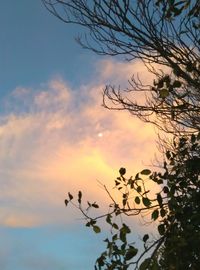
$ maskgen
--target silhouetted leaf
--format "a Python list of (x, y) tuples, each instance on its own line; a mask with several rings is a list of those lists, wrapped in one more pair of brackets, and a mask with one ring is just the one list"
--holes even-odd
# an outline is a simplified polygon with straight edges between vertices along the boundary
[(125, 175), (126, 173), (126, 169), (122, 167), (122, 168), (119, 169), (119, 172), (121, 176)]
[(69, 201), (67, 199), (64, 201), (66, 206), (68, 205)]
[(145, 242), (149, 239), (149, 235), (147, 234), (146, 233), (143, 237), (143, 241)]
[(82, 192), (80, 190), (78, 193), (78, 200), (79, 204), (81, 204), (82, 194)]
[(161, 218), (162, 216), (163, 218), (166, 214), (166, 212), (164, 208), (163, 207), (160, 211)]
[(112, 217), (109, 213), (106, 217), (106, 222), (109, 224), (111, 224), (111, 217)]
[(127, 235), (127, 233), (131, 233), (131, 231), (129, 227), (130, 226), (127, 226), (124, 222), (123, 225), (122, 229)]
[(147, 175), (151, 174), (151, 171), (149, 169), (145, 169), (140, 172), (142, 175)]
[(140, 179), (139, 174), (138, 172), (135, 176), (135, 180), (140, 180), (141, 178)]
[(177, 88), (181, 87), (181, 82), (177, 80), (175, 80), (173, 84), (173, 87)]
[(120, 239), (122, 242), (126, 242), (126, 234), (122, 231), (120, 231), (120, 236), (119, 234)]
[(115, 185), (117, 186), (121, 183), (115, 180)]
[(91, 222), (87, 222), (85, 225), (86, 227), (90, 227), (91, 226)]
[(163, 180), (162, 179), (158, 179), (157, 182), (157, 184), (160, 184), (158, 185), (163, 184)]
[(135, 197), (135, 202), (136, 204), (140, 204), (140, 199), (137, 195), (137, 197)]
[(127, 194), (123, 194), (123, 201), (122, 202), (123, 206), (125, 206), (127, 202), (128, 196), (127, 198)]
[(68, 192), (69, 199), (72, 200), (73, 199), (73, 195), (72, 197), (71, 193)]
[(157, 209), (153, 211), (151, 216), (153, 220), (156, 220), (158, 218), (159, 214), (159, 213), (158, 209)]
[(164, 235), (165, 231), (165, 227), (164, 224), (160, 224), (158, 227), (158, 231), (160, 235)]
[(99, 205), (95, 203), (91, 204), (91, 206), (95, 208), (99, 208)]
[(115, 223), (113, 223), (112, 226), (114, 229), (118, 230), (119, 228), (117, 224)]
[(116, 234), (115, 233), (112, 237), (112, 241), (116, 241), (118, 239), (118, 235)]
[(151, 204), (150, 200), (147, 198), (143, 197), (142, 199), (144, 206), (149, 207)]
[(101, 231), (100, 227), (95, 225), (94, 227), (93, 225), (93, 229), (95, 233), (100, 233)]
[(169, 191), (169, 188), (166, 186), (163, 187), (163, 192), (166, 193), (170, 192)]
[(195, 143), (196, 139), (196, 137), (193, 133), (191, 136), (191, 142), (192, 144)]
[(135, 256), (137, 255), (138, 249), (137, 249), (133, 247), (129, 248), (129, 249), (126, 254), (125, 257), (126, 260), (130, 260), (131, 259)]
[(159, 92), (160, 99), (161, 98), (165, 98), (169, 96), (169, 91), (166, 89), (161, 89)]
[(159, 192), (157, 195), (157, 200), (160, 207), (162, 207), (162, 200), (163, 202), (162, 197)]

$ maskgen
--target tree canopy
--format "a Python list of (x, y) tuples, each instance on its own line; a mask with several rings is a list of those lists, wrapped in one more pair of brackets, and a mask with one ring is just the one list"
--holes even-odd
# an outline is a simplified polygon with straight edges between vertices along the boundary
[[(151, 85), (147, 85), (134, 75), (129, 81), (129, 87), (124, 89), (110, 85), (105, 86), (103, 97), (103, 105), (109, 109), (126, 110), (146, 122), (151, 122), (164, 132), (173, 134), (173, 139), (162, 147), (164, 158), (160, 171), (142, 170), (134, 176), (127, 177), (126, 168), (120, 168), (119, 175), (113, 184), (118, 191), (120, 199), (116, 200), (108, 189), (104, 186), (105, 191), (110, 199), (109, 211), (101, 215), (92, 216), (89, 211), (100, 207), (96, 202), (84, 202), (81, 191), (79, 191), (77, 199), (69, 193), (65, 201), (66, 206), (70, 203), (80, 210), (86, 221), (86, 226), (91, 227), (96, 234), (101, 232), (100, 220), (104, 219), (111, 228), (111, 236), (105, 239), (106, 249), (98, 258), (95, 265), (95, 269), (116, 269), (121, 270), (130, 269), (151, 270), (162, 269), (180, 270), (189, 269), (198, 270), (200, 265), (200, 53), (200, 2), (196, 0), (138, 0), (134, 1), (124, 0), (70, 0), (42, 0), (47, 9), (65, 23), (72, 23), (82, 25), (86, 30), (85, 35), (77, 39), (82, 46), (99, 54), (122, 58), (128, 61), (140, 60), (155, 77)], [(157, 235), (144, 234), (142, 241), (143, 249), (128, 240), (133, 231), (127, 223), (123, 221), (123, 216), (130, 218), (146, 215), (157, 227)], [(151, 181), (160, 188), (154, 193), (146, 188)], [(134, 93), (144, 94), (145, 100), (142, 104), (136, 99)]]
[[(130, 87), (127, 89), (122, 89), (109, 85), (105, 86), (104, 97), (104, 106), (112, 109), (127, 110), (132, 114), (137, 116), (145, 121), (154, 123), (161, 129), (168, 132), (183, 132), (195, 129), (199, 129), (200, 97), (198, 90), (200, 86), (200, 60), (199, 56), (200, 46), (200, 22), (199, 18), (200, 14), (200, 4), (198, 0), (173, 1), (169, 0), (138, 0), (134, 1), (98, 0), (91, 1), (83, 0), (42, 0), (48, 10), (65, 23), (73, 23), (81, 25), (86, 28), (85, 35), (77, 37), (78, 42), (85, 48), (90, 49), (98, 54), (105, 55), (123, 57), (129, 61), (136, 59), (140, 59), (147, 67), (150, 72), (154, 73), (156, 78), (153, 85), (149, 86), (134, 77), (130, 81)], [(146, 97), (146, 102), (140, 103), (134, 99), (133, 92), (143, 92)], [(169, 70), (167, 72), (162, 71), (162, 67)]]
[[(162, 172), (152, 172), (148, 169), (144, 169), (133, 177), (126, 177), (126, 169), (122, 167), (119, 171), (119, 175), (115, 181), (115, 187), (119, 192), (120, 201), (115, 199), (104, 185), (104, 188), (111, 200), (109, 211), (102, 215), (93, 217), (88, 210), (99, 208), (99, 205), (95, 202), (88, 202), (85, 208), (81, 190), (78, 195), (77, 203), (70, 193), (64, 204), (71, 203), (81, 211), (86, 220), (86, 226), (90, 227), (98, 234), (101, 230), (98, 224), (100, 219), (104, 218), (111, 228), (111, 237), (106, 239), (106, 249), (96, 261), (96, 269), (105, 269), (109, 270), (114, 269), (124, 270), (134, 266), (134, 269), (149, 269), (153, 270), (160, 269), (166, 270), (173, 269), (179, 270), (186, 269), (193, 269), (197, 270), (200, 263), (200, 177), (200, 132), (199, 134), (186, 137), (176, 138), (173, 143), (173, 150), (167, 150)], [(128, 241), (128, 235), (134, 231), (126, 224), (121, 222), (121, 216), (133, 217), (138, 215), (143, 216), (149, 216), (150, 220), (157, 225), (157, 235), (153, 237), (149, 234), (144, 234), (143, 239), (143, 248), (138, 249), (138, 247)], [(159, 186), (159, 190), (156, 194), (152, 194), (151, 190), (147, 190), (147, 182), (151, 182)]]

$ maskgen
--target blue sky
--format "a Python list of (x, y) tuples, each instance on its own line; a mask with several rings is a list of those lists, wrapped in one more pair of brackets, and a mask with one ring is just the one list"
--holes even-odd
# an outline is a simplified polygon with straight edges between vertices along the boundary
[[(67, 231), (61, 228), (58, 230), (46, 227), (44, 228), (24, 229), (18, 228), (16, 229), (0, 228), (1, 238), (1, 242), (5, 242), (3, 246), (0, 250), (0, 265), (1, 269), (17, 269), (24, 270), (47, 269), (51, 270), (58, 269), (92, 269), (94, 262), (94, 256), (99, 254), (101, 250), (98, 246), (98, 237), (94, 238), (92, 242), (89, 240), (91, 236), (83, 226), (81, 231), (69, 227)], [(76, 232), (76, 239), (75, 236), (75, 230)], [(73, 241), (75, 237), (76, 241)]]
[(82, 32), (81, 28), (70, 25), (67, 26), (48, 13), (39, 0), (6, 0), (1, 3), (0, 16), (0, 147), (0, 209), (0, 270), (60, 270), (67, 269), (74, 270), (78, 269), (87, 270), (93, 269), (94, 262), (98, 254), (103, 250), (102, 235), (97, 236), (87, 229), (79, 219), (80, 215), (73, 208), (65, 209), (64, 200), (68, 191), (77, 192), (80, 188), (88, 199), (107, 202), (105, 194), (98, 186), (98, 179), (112, 188), (114, 179), (120, 166), (124, 165), (131, 170), (131, 174), (143, 168), (153, 156), (155, 135), (153, 128), (147, 127), (137, 119), (133, 119), (125, 113), (110, 112), (101, 107), (102, 100), (101, 93), (106, 82), (125, 83), (135, 70), (148, 79), (143, 66), (139, 63), (125, 63), (106, 58), (100, 58), (90, 52), (79, 47), (74, 40), (75, 36)]
[[(1, 34), (0, 39), (0, 95), (1, 103), (17, 86), (24, 87), (35, 87), (39, 84), (48, 80), (53, 77), (58, 75), (67, 80), (72, 86), (76, 86), (78, 82), (85, 81), (85, 77), (90, 75), (94, 56), (83, 50), (74, 42), (74, 34), (78, 29), (71, 26), (67, 27), (47, 12), (44, 8), (39, 0), (29, 0), (9, 1), (10, 0), (1, 2), (0, 19)], [(1, 252), (0, 259), (0, 266), (1, 270), (56, 269), (91, 269), (94, 262), (95, 256), (88, 255), (88, 253), (95, 253), (94, 242), (90, 242), (87, 231), (83, 227), (75, 238), (74, 228), (50, 228), (46, 227), (28, 228), (11, 228), (3, 227), (0, 229), (1, 241), (0, 248)], [(0, 203), (3, 205), (11, 203), (7, 200)], [(84, 247), (88, 244), (88, 250)]]
[(52, 76), (56, 74), (60, 74), (66, 79), (70, 81), (73, 86), (78, 81), (83, 80), (91, 73), (93, 61), (95, 56), (85, 50), (82, 50), (74, 40), (75, 36), (82, 31), (77, 27), (70, 25), (67, 26), (47, 12), (43, 6), (40, 0), (30, 1), (32, 0), (20, 0), (16, 3), (10, 0), (2, 2), (0, 24), (1, 30), (0, 57), (1, 61), (0, 66), (0, 75), (1, 95), (12, 89), (17, 85), (30, 86), (37, 85), (38, 81), (43, 81), (47, 80)]

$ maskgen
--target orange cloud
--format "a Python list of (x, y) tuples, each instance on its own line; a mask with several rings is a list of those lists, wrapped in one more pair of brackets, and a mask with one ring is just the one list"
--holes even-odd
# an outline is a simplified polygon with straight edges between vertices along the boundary
[[(130, 62), (123, 62), (117, 61), (113, 59), (106, 59), (99, 61), (97, 64), (97, 69), (99, 72), (100, 79), (109, 83), (110, 85), (110, 82), (115, 84), (115, 85), (119, 84), (123, 84), (127, 85), (127, 81), (130, 80), (133, 75), (137, 78), (138, 77), (146, 84), (151, 84), (155, 76), (154, 77), (153, 73), (148, 72), (146, 66), (141, 62), (143, 61), (138, 60)], [(162, 67), (158, 66), (157, 69)]]
[[(0, 196), (3, 203), (0, 209), (5, 213), (0, 216), (0, 223), (9, 226), (34, 226), (48, 224), (61, 224), (74, 221), (74, 210), (66, 210), (63, 202), (68, 191), (74, 192), (79, 190), (83, 190), (87, 198), (98, 201), (106, 201), (106, 193), (98, 186), (98, 180), (111, 187), (120, 167), (125, 166), (128, 170), (128, 174), (134, 174), (151, 163), (155, 150), (155, 133), (153, 127), (138, 120), (123, 112), (108, 111), (101, 106), (102, 99), (101, 92), (104, 84), (88, 82), (88, 86), (82, 86), (76, 90), (71, 90), (65, 81), (56, 79), (36, 90), (17, 88), (6, 102), (9, 113), (0, 119), (0, 145), (1, 149), (0, 158), (0, 171), (1, 187)], [(122, 65), (116, 66), (111, 65), (107, 62), (108, 67), (102, 72), (102, 76), (112, 76), (122, 72)]]

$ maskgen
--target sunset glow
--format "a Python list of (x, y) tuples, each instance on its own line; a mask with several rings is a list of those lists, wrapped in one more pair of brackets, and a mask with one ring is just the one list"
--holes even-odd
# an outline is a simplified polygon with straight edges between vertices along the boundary
[[(125, 112), (109, 111), (102, 106), (102, 91), (106, 83), (113, 82), (117, 77), (116, 84), (126, 85), (128, 80), (135, 72), (145, 78), (148, 83), (152, 78), (141, 63), (137, 62), (129, 64), (107, 58), (101, 59), (87, 54), (68, 40), (73, 40), (74, 28), (67, 32), (66, 28), (49, 15), (36, 1), (30, 1), (20, 0), (18, 4), (14, 4), (9, 23), (6, 17), (2, 15), (3, 24), (7, 31), (6, 38), (7, 50), (0, 43), (0, 53), (5, 55), (5, 63), (9, 63), (10, 69), (1, 63), (0, 72), (1, 85), (0, 144), (0, 172), (1, 186), (0, 193), (1, 207), (0, 216), (1, 236), (6, 244), (0, 244), (0, 257), (4, 258), (0, 264), (0, 270), (33, 270), (89, 269), (93, 263), (91, 255), (88, 261), (89, 268), (81, 268), (81, 261), (73, 264), (76, 249), (83, 254), (83, 261), (87, 261), (89, 252), (93, 250), (98, 254), (100, 247), (94, 246), (91, 234), (86, 230), (78, 212), (73, 209), (66, 209), (64, 201), (68, 192), (76, 194), (78, 190), (82, 190), (86, 199), (97, 201), (103, 205), (108, 199), (100, 183), (105, 184), (109, 188), (113, 189), (113, 181), (118, 175), (118, 171), (121, 166), (127, 167), (127, 175), (133, 175), (147, 166), (151, 166), (157, 150), (155, 146), (156, 133), (153, 127), (144, 123)], [(32, 46), (28, 39), (31, 32), (39, 49)], [(4, 3), (1, 13), (8, 13), (10, 9), (10, 3)], [(15, 33), (15, 23), (19, 29), (19, 37)], [(20, 46), (27, 42), (27, 47), (22, 50)], [(72, 243), (73, 251), (68, 247)], [(33, 253), (29, 250), (33, 244)], [(16, 242), (20, 246), (18, 252)], [(79, 246), (74, 246), (77, 240)]]

